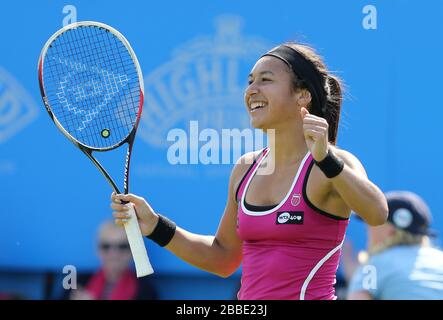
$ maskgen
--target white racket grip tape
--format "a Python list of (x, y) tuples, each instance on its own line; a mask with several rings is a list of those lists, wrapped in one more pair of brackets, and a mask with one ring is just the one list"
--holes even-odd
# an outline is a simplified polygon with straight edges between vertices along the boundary
[(155, 273), (150, 263), (147, 253), (143, 238), (137, 219), (135, 211), (133, 205), (130, 205), (130, 208), (127, 213), (130, 217), (124, 225), (133, 258), (135, 264), (136, 274), (138, 278)]

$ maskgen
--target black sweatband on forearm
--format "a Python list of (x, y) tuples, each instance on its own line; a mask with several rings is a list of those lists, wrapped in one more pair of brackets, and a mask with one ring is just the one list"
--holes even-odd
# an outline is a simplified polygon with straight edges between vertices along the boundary
[(170, 242), (174, 235), (176, 230), (176, 224), (172, 221), (165, 217), (159, 214), (158, 213), (159, 218), (158, 222), (152, 233), (146, 237), (156, 242), (159, 246), (164, 247)]
[(324, 159), (319, 162), (318, 162), (314, 160), (315, 163), (328, 178), (333, 178), (340, 174), (344, 168), (344, 164), (343, 160), (335, 156), (333, 152), (329, 149), (327, 155)]

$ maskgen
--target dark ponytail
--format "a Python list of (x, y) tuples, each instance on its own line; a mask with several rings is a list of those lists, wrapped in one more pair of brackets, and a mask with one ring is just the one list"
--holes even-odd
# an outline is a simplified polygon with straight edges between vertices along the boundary
[(327, 75), (326, 80), (326, 88), (327, 98), (326, 107), (323, 113), (323, 117), (325, 118), (329, 125), (328, 138), (331, 143), (335, 145), (337, 141), (338, 127), (340, 116), (342, 101), (342, 89), (340, 80), (336, 76), (332, 75)]
[[(326, 96), (326, 101), (325, 106), (321, 109), (312, 107), (312, 105), (309, 106), (309, 112), (320, 117), (322, 117), (327, 121), (329, 126), (328, 137), (329, 142), (335, 145), (337, 141), (338, 127), (340, 118), (340, 114), (343, 97), (342, 92), (342, 85), (339, 78), (329, 72), (320, 55), (311, 47), (303, 44), (293, 43), (286, 43), (285, 45), (290, 47), (301, 53), (304, 57), (312, 62), (322, 76), (324, 80), (323, 84)], [(306, 85), (303, 80), (298, 78), (293, 72), (294, 78), (293, 84), (295, 89), (307, 89)]]

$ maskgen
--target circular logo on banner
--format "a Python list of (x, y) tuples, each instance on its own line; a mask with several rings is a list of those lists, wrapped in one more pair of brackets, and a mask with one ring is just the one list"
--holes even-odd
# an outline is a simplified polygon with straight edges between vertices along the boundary
[(402, 208), (397, 210), (393, 213), (393, 218), (392, 218), (395, 225), (403, 229), (404, 229), (410, 226), (412, 222), (413, 218), (413, 215), (408, 209)]
[(169, 147), (171, 143), (167, 138), (170, 131), (178, 128), (190, 130), (189, 119), (197, 121), (200, 129), (211, 128), (221, 133), (223, 129), (246, 128), (250, 127), (249, 117), (244, 110), (244, 102), (243, 95), (245, 87), (246, 76), (258, 58), (271, 47), (270, 43), (256, 36), (250, 36), (242, 32), (243, 17), (234, 15), (221, 15), (215, 19), (215, 34), (199, 35), (176, 47), (173, 52), (170, 60), (159, 66), (144, 77), (145, 93), (145, 105), (149, 106), (144, 112), (137, 135), (151, 146), (160, 148)]

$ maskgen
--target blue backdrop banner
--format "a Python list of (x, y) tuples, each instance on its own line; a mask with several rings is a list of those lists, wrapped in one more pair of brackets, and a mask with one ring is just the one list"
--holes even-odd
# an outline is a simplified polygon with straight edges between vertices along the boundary
[[(347, 85), (339, 130), (338, 145), (354, 154), (362, 161), (370, 178), (385, 191), (398, 189), (415, 191), (425, 199), (434, 213), (433, 229), (443, 231), (443, 220), (439, 213), (443, 211), (439, 183), (443, 178), (439, 162), (442, 155), (439, 138), (443, 112), (438, 97), (442, 68), (443, 44), (442, 40), (443, 2), (410, 0), (336, 1), (220, 1), (56, 1), (9, 1), (1, 4), (0, 17), (1, 43), (0, 60), (0, 192), (3, 200), (0, 209), (0, 269), (45, 270), (61, 270), (66, 264), (85, 269), (97, 266), (95, 242), (97, 227), (103, 220), (111, 218), (110, 195), (112, 190), (90, 161), (61, 134), (48, 117), (40, 98), (37, 77), (37, 61), (43, 45), (52, 34), (64, 25), (75, 21), (90, 20), (102, 22), (119, 30), (130, 42), (139, 59), (145, 81), (145, 104), (131, 164), (131, 191), (145, 197), (156, 210), (175, 220), (178, 225), (195, 233), (214, 234), (225, 206), (230, 171), (241, 153), (263, 147), (267, 141), (260, 133), (252, 130), (243, 100), (248, 74), (258, 58), (276, 44), (292, 40), (310, 43), (324, 57), (327, 64)], [(160, 272), (201, 272), (150, 242), (146, 242), (154, 268)], [(116, 150), (109, 154), (97, 155), (121, 186), (125, 150)], [(353, 218), (346, 237), (358, 248), (364, 248), (366, 239), (364, 225)], [(234, 143), (233, 136), (241, 137), (242, 144)]]

